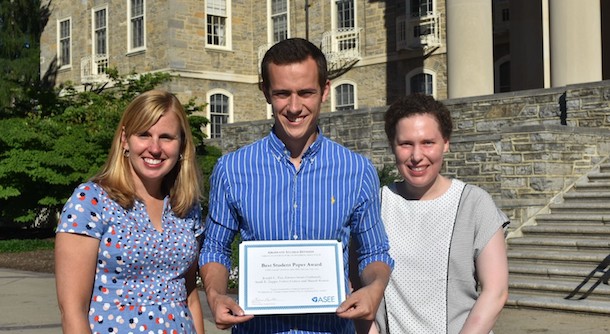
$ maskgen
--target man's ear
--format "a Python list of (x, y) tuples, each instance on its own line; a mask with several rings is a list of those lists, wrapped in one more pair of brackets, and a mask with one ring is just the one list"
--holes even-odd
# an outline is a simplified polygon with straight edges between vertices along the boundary
[(263, 93), (265, 97), (267, 103), (271, 105), (271, 97), (268, 91), (263, 90)]
[(326, 102), (330, 93), (331, 85), (331, 84), (330, 80), (327, 80), (324, 86), (323, 88), (322, 86), (322, 102)]

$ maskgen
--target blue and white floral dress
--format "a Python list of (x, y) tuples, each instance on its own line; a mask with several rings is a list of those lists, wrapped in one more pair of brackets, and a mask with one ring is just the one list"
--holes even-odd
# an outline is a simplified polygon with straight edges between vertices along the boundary
[(195, 333), (194, 324), (187, 306), (187, 295), (185, 283), (185, 275), (189, 268), (196, 260), (199, 249), (197, 238), (203, 231), (201, 221), (201, 209), (198, 205), (184, 218), (177, 217), (171, 209), (169, 197), (165, 197), (162, 219), (162, 233), (155, 229), (151, 223), (145, 205), (137, 200), (132, 208), (126, 210), (109, 197), (102, 187), (91, 181), (78, 186), (63, 208), (57, 233), (76, 233), (100, 239), (95, 277), (89, 315), (90, 325), (93, 333)]

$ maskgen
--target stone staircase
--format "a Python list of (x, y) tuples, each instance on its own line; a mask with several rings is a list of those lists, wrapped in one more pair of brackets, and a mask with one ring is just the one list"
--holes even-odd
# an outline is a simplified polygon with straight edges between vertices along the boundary
[(506, 306), (557, 310), (562, 311), (610, 314), (610, 286), (604, 283), (610, 275), (610, 164), (602, 164), (598, 172), (590, 172), (584, 182), (577, 182), (574, 187), (564, 194), (562, 202), (550, 205), (548, 214), (540, 214), (535, 217), (536, 224), (521, 227), (522, 237), (508, 239), (509, 283), (509, 299)]

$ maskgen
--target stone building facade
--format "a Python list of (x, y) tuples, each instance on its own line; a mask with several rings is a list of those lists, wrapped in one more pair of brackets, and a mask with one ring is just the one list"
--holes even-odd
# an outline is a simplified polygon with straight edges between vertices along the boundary
[[(52, 12), (41, 38), (41, 75), (51, 74), (58, 84), (72, 82), (82, 89), (106, 83), (106, 68), (116, 68), (120, 74), (166, 72), (174, 77), (165, 87), (185, 102), (193, 98), (200, 103), (207, 103), (206, 115), (212, 124), (204, 131), (228, 151), (268, 133), (271, 111), (258, 88), (260, 60), (265, 50), (279, 40), (290, 37), (303, 37), (320, 46), (328, 58), (332, 77), (330, 100), (324, 105), (321, 126), (329, 136), (370, 157), (378, 167), (392, 163), (381, 124), (384, 107), (401, 95), (421, 90), (447, 103), (456, 119), (456, 130), (444, 173), (483, 186), (517, 220), (529, 217), (527, 210), (536, 210), (607, 155), (608, 91), (606, 79), (610, 78), (610, 48), (600, 42), (610, 36), (610, 0), (559, 1), (551, 0), (302, 0), (53, 0)], [(567, 61), (569, 65), (551, 67), (562, 62)]]
[(69, 81), (84, 89), (107, 81), (104, 70), (115, 67), (122, 74), (164, 71), (173, 74), (174, 80), (165, 87), (185, 101), (194, 98), (201, 103), (209, 103), (206, 114), (213, 124), (205, 130), (211, 137), (221, 137), (221, 124), (266, 119), (272, 114), (258, 89), (260, 58), (269, 46), (287, 37), (303, 37), (320, 46), (327, 56), (333, 73), (330, 102), (323, 112), (376, 107), (386, 105), (401, 95), (417, 91), (428, 93), (440, 99), (486, 95), (517, 90), (562, 87), (566, 85), (610, 79), (610, 47), (602, 43), (610, 34), (610, 0), (559, 1), (555, 0), (353, 0), (54, 0), (51, 15), (41, 39), (41, 68), (44, 76), (51, 73), (57, 84)]
[(313, 1), (275, 0), (53, 0), (52, 12), (41, 39), (41, 67), (43, 74), (53, 73), (57, 84), (71, 82), (82, 89), (106, 83), (106, 68), (116, 68), (120, 74), (159, 72), (169, 72), (174, 79), (165, 86), (185, 102), (194, 97), (198, 103), (208, 103), (207, 115), (214, 125), (205, 130), (212, 137), (220, 137), (220, 124), (268, 119), (272, 113), (258, 88), (260, 60), (265, 50), (279, 40), (290, 37), (303, 37), (320, 46), (327, 56), (333, 74), (330, 101), (323, 112), (383, 106), (406, 92), (421, 89), (442, 99), (446, 97), (446, 63), (444, 33), (444, 0), (424, 1), (422, 6), (412, 6), (408, 0), (375, 1), (365, 0), (319, 0)]

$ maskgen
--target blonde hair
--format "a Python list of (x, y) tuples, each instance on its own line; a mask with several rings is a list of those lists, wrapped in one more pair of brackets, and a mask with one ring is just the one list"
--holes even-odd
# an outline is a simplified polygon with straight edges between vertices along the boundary
[(163, 178), (162, 191), (169, 195), (172, 209), (177, 216), (185, 217), (194, 205), (198, 205), (201, 195), (201, 172), (197, 164), (194, 143), (187, 117), (183, 107), (179, 100), (171, 93), (159, 90), (150, 90), (139, 95), (130, 103), (124, 112), (115, 132), (107, 160), (102, 168), (91, 180), (101, 185), (111, 198), (125, 208), (132, 208), (137, 197), (131, 171), (129, 159), (125, 156), (122, 144), (122, 137), (124, 132), (125, 138), (147, 130), (151, 127), (165, 114), (171, 112), (176, 114), (180, 124), (181, 134), (181, 158), (170, 172)]

